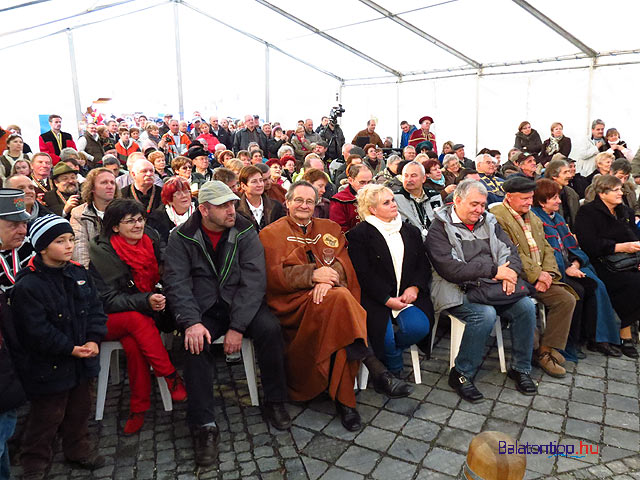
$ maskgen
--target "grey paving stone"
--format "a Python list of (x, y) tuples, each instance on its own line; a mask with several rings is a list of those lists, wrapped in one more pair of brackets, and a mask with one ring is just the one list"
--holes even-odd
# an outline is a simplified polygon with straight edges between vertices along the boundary
[(640, 427), (638, 416), (632, 413), (624, 412), (608, 409), (605, 414), (605, 424), (616, 427), (637, 431)]
[(494, 406), (495, 402), (491, 399), (485, 396), (485, 401), (475, 404), (467, 402), (460, 402), (456, 410), (458, 410), (486, 416), (490, 413)]
[(433, 389), (426, 398), (427, 401), (432, 403), (449, 407), (455, 407), (460, 400), (459, 396), (452, 390), (447, 391), (438, 389)]
[[(341, 422), (340, 418), (335, 418), (321, 431), (326, 435), (344, 440), (350, 441), (354, 439), (360, 432), (352, 432), (345, 429)], [(362, 406), (358, 406), (359, 412), (362, 408)]]
[(386, 457), (381, 461), (371, 475), (374, 479), (385, 480), (391, 479), (398, 480), (411, 480), (416, 470), (416, 466), (411, 464), (394, 459)]
[(352, 472), (347, 471), (336, 467), (332, 467), (321, 477), (321, 480), (355, 480), (364, 479), (363, 475)]
[(436, 444), (458, 451), (464, 452), (466, 454), (469, 444), (474, 435), (472, 433), (448, 427), (445, 427), (437, 438), (436, 440)]
[(372, 389), (365, 390), (361, 390), (357, 395), (357, 402), (360, 404), (365, 404), (380, 408), (387, 402), (387, 397), (384, 396), (377, 393)]
[(515, 422), (524, 422), (527, 414), (527, 409), (524, 407), (501, 402), (496, 402), (493, 407), (491, 415), (494, 417)]
[(578, 374), (601, 378), (605, 378), (605, 368), (598, 366), (585, 362), (579, 362), (576, 368), (576, 371)]
[(575, 382), (575, 386), (587, 389), (599, 391), (600, 392), (604, 390), (604, 380), (597, 378), (592, 377), (583, 375), (576, 375), (574, 378)]
[(453, 410), (442, 406), (429, 403), (423, 403), (418, 410), (415, 411), (413, 416), (425, 420), (429, 420), (433, 422), (441, 424), (445, 423), (452, 414)]
[(602, 462), (607, 462), (616, 463), (611, 461), (613, 460), (618, 461), (619, 459), (623, 459), (626, 457), (630, 457), (637, 454), (637, 452), (632, 451), (620, 448), (609, 446), (600, 446), (600, 457)]
[(484, 416), (459, 410), (455, 410), (449, 420), (448, 425), (452, 427), (470, 431), (476, 433), (480, 432), (485, 421), (485, 417)]
[(588, 468), (589, 472), (594, 475), (598, 478), (606, 478), (612, 475), (614, 473), (613, 472), (603, 465), (597, 465)]
[(438, 472), (431, 470), (425, 469), (421, 469), (415, 480), (448, 480), (455, 479), (455, 477)]
[(439, 448), (435, 446), (427, 455), (423, 462), (423, 466), (444, 473), (454, 476), (458, 474), (466, 458), (466, 456)]
[(566, 415), (568, 401), (556, 398), (542, 396), (539, 394), (535, 396), (532, 404), (532, 408), (540, 411), (558, 414), (564, 416)]
[(307, 430), (293, 426), (292, 425), (291, 431), (294, 441), (299, 450), (305, 449), (304, 448), (313, 437), (314, 433), (310, 432)]
[(389, 449), (388, 453), (401, 459), (414, 463), (418, 463), (423, 459), (430, 447), (427, 443), (401, 436), (398, 436)]
[[(557, 460), (557, 473), (562, 473), (570, 471), (573, 471), (584, 468), (588, 465), (576, 459), (563, 457), (559, 457)], [(575, 478), (574, 476), (570, 478)]]
[(634, 413), (638, 413), (639, 409), (638, 400), (637, 398), (632, 398), (614, 394), (608, 394), (606, 398), (606, 407), (622, 411), (630, 412)]
[(602, 407), (591, 405), (570, 401), (568, 407), (568, 416), (586, 421), (598, 423), (602, 422), (603, 415), (603, 411)]
[(483, 431), (499, 431), (505, 433), (509, 435), (513, 438), (518, 438), (520, 434), (522, 428), (522, 424), (510, 422), (501, 419), (489, 418), (483, 427)]
[(566, 434), (579, 438), (596, 442), (600, 441), (601, 431), (601, 425), (570, 418), (566, 420), (565, 432)]
[(408, 416), (395, 413), (383, 410), (371, 421), (371, 425), (388, 430), (397, 431), (401, 429), (409, 419)]
[(600, 405), (604, 404), (604, 395), (602, 392), (598, 392), (575, 387), (572, 389), (571, 396), (572, 401), (595, 405)]
[(412, 398), (406, 397), (404, 398), (394, 399), (390, 399), (386, 404), (384, 408), (394, 412), (411, 416), (418, 407), (420, 402)]
[(425, 442), (429, 442), (435, 438), (439, 432), (441, 428), (440, 426), (434, 423), (413, 418), (402, 428), (402, 434), (411, 438), (416, 438)]
[(333, 464), (347, 448), (349, 446), (346, 442), (320, 434), (318, 434), (309, 442), (303, 451), (304, 454)]
[(564, 399), (569, 399), (570, 390), (569, 386), (551, 382), (545, 381), (549, 377), (545, 377), (543, 381), (539, 383), (538, 390), (538, 395), (541, 396), (552, 397)]
[(260, 458), (256, 460), (260, 472), (267, 472), (278, 469), (280, 466), (278, 459), (274, 457), (269, 457), (267, 458)]
[(293, 422), (293, 424), (298, 426), (302, 426), (306, 428), (318, 431), (322, 430), (333, 418), (333, 415), (330, 415), (313, 410), (307, 409), (297, 416)]
[(500, 401), (506, 403), (518, 405), (528, 407), (531, 403), (534, 397), (530, 396), (526, 396), (512, 389), (504, 388), (497, 399)]
[[(523, 431), (519, 440), (522, 443), (528, 443), (534, 445), (542, 445), (551, 444), (555, 441), (556, 445), (560, 437), (557, 434), (527, 427)], [(556, 458), (555, 457), (547, 458), (548, 456), (544, 454), (527, 454), (527, 469), (544, 474), (550, 474), (554, 466)]]
[(308, 478), (302, 460), (298, 457), (286, 460), (285, 463), (286, 475), (288, 480), (307, 480)]
[(621, 474), (627, 472), (628, 472), (629, 468), (622, 461), (618, 460), (607, 463), (607, 467), (615, 474)]
[(638, 451), (640, 448), (639, 440), (640, 438), (638, 432), (627, 431), (616, 428), (605, 426), (604, 431), (603, 440), (605, 444), (630, 450)]
[(638, 398), (638, 386), (634, 384), (630, 383), (625, 383), (616, 381), (609, 379), (607, 383), (607, 388), (608, 394), (615, 394), (632, 397)]
[[(493, 400), (497, 399), (499, 395), (502, 390), (502, 387), (494, 385), (489, 383), (481, 382), (475, 382), (476, 386), (484, 396), (488, 400)], [(465, 402), (460, 402), (463, 403)]]
[(356, 444), (379, 451), (386, 451), (396, 437), (395, 433), (384, 430), (371, 426), (367, 426), (355, 439)]
[(325, 462), (301, 455), (300, 457), (304, 465), (306, 471), (310, 480), (316, 480), (327, 470), (328, 466), (326, 462)]
[(336, 465), (340, 467), (360, 473), (365, 475), (371, 472), (380, 458), (380, 454), (368, 449), (353, 445), (337, 460)]
[(563, 416), (531, 410), (528, 414), (527, 422), (527, 426), (560, 433), (562, 431), (564, 420)]

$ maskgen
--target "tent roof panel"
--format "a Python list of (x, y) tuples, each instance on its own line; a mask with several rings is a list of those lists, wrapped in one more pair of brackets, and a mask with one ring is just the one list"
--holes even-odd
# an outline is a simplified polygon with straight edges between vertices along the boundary
[(640, 17), (640, 1), (610, 0), (604, 4), (598, 0), (564, 0), (560, 2), (552, 0), (528, 0), (530, 4), (555, 21), (590, 47), (598, 52), (605, 52), (617, 50), (634, 49), (640, 48), (640, 38), (637, 27), (637, 22)]
[[(483, 64), (524, 60), (530, 60), (578, 53), (576, 47), (536, 19), (510, 0), (485, 0), (481, 2), (466, 0), (459, 0), (409, 14), (400, 15), (406, 20), (420, 26), (430, 34)], [(477, 19), (483, 19), (480, 24)]]

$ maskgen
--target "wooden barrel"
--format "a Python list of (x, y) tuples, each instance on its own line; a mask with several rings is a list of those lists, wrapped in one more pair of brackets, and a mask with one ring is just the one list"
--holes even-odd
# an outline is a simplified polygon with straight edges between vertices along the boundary
[[(514, 453), (510, 454), (506, 452), (509, 446), (515, 447), (516, 443), (509, 435), (496, 431), (485, 431), (475, 436), (470, 443), (462, 478), (469, 480), (522, 480), (525, 474), (526, 464), (526, 455)], [(516, 451), (514, 447), (511, 451)]]

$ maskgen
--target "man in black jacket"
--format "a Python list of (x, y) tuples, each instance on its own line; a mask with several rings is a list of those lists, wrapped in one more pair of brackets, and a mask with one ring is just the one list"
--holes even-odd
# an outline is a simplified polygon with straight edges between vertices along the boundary
[(187, 419), (194, 439), (196, 464), (203, 466), (216, 462), (218, 433), (214, 418), (212, 341), (224, 335), (224, 352), (230, 354), (240, 351), (244, 335), (253, 339), (261, 372), (265, 398), (264, 415), (271, 425), (280, 430), (290, 429), (291, 420), (284, 406), (287, 392), (283, 353), (284, 349), (279, 323), (265, 303), (266, 281), (264, 250), (250, 221), (241, 216), (236, 216), (235, 203), (239, 198), (221, 181), (209, 181), (200, 188), (198, 209), (183, 225), (172, 232), (168, 240), (164, 277), (165, 291), (172, 311), (177, 312), (176, 321), (180, 327), (185, 329), (185, 348), (188, 352), (185, 368), (185, 379), (188, 396)]
[(231, 133), (221, 126), (219, 125), (219, 121), (217, 116), (210, 116), (210, 133), (218, 139), (220, 143), (224, 144), (227, 150), (231, 150), (233, 147), (233, 138)]
[(236, 154), (241, 150), (248, 150), (248, 147), (251, 142), (256, 142), (264, 153), (267, 151), (267, 137), (257, 126), (252, 115), (245, 115), (245, 128), (237, 132), (236, 132), (234, 140), (233, 150)]

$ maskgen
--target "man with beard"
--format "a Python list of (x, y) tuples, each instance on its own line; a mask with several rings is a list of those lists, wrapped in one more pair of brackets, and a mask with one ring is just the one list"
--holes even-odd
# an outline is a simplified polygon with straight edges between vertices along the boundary
[(123, 198), (131, 198), (141, 203), (146, 210), (147, 214), (159, 207), (161, 203), (161, 193), (162, 187), (154, 184), (155, 176), (154, 165), (146, 159), (138, 159), (133, 164), (130, 173), (134, 182), (122, 191)]
[(68, 218), (72, 209), (81, 203), (78, 191), (77, 172), (65, 163), (61, 162), (54, 167), (52, 177), (55, 188), (44, 195), (43, 202), (47, 208), (57, 215)]

